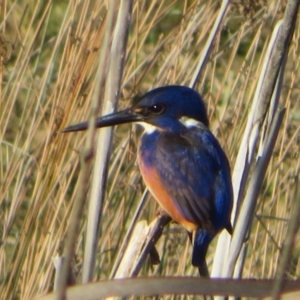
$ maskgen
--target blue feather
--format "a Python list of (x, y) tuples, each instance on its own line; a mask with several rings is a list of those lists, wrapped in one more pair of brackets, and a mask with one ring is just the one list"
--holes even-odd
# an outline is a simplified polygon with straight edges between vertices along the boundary
[(202, 266), (205, 262), (205, 259), (209, 244), (210, 244), (214, 237), (214, 235), (210, 233), (206, 230), (201, 229), (197, 231), (194, 241), (192, 259), (192, 263), (193, 265), (198, 267)]

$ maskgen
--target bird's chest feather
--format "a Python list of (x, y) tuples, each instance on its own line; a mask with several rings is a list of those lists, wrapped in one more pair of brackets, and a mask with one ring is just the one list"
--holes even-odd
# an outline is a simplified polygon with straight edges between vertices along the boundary
[[(176, 206), (175, 202), (170, 193), (170, 184), (172, 184), (168, 178), (174, 170), (172, 168), (168, 168), (165, 172), (161, 172), (162, 168), (166, 167), (161, 159), (161, 157), (157, 157), (157, 149), (159, 141), (159, 133), (155, 132), (151, 134), (147, 134), (142, 137), (141, 142), (139, 147), (138, 158), (140, 170), (144, 181), (147, 187), (163, 209), (171, 216), (173, 220), (181, 224), (189, 230), (195, 229), (198, 225), (191, 221), (186, 218), (183, 214), (181, 210)], [(172, 153), (168, 152), (164, 154), (169, 157)]]

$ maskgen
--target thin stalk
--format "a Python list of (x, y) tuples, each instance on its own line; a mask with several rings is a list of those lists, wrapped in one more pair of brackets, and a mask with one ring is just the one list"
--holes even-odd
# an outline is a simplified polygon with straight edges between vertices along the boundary
[(90, 176), (92, 151), (95, 137), (95, 125), (96, 118), (100, 105), (99, 90), (103, 85), (105, 78), (106, 62), (105, 57), (106, 57), (109, 44), (109, 39), (113, 23), (114, 11), (114, 5), (109, 7), (105, 33), (101, 51), (100, 52), (100, 59), (99, 66), (97, 70), (96, 80), (99, 84), (95, 88), (93, 96), (93, 109), (90, 121), (91, 125), (88, 131), (86, 145), (81, 160), (81, 164), (82, 170), (80, 174), (78, 186), (78, 190), (72, 212), (71, 214), (69, 226), (67, 232), (67, 238), (64, 253), (65, 260), (64, 260), (59, 284), (57, 288), (57, 299), (62, 300), (66, 298), (66, 288), (70, 266), (75, 252), (75, 247), (76, 241), (79, 231), (79, 226), (82, 219), (84, 205), (86, 199), (89, 176)]
[[(111, 149), (112, 135), (113, 131), (112, 128), (106, 128), (100, 131), (97, 142), (95, 162), (89, 208), (87, 228), (87, 236), (85, 246), (83, 270), (82, 282), (85, 283), (92, 280), (94, 272), (99, 225), (101, 221), (102, 209), (105, 193), (105, 188), (107, 179), (108, 165)], [(117, 20), (114, 32), (110, 54), (109, 68), (105, 91), (104, 101), (102, 109), (102, 114), (107, 114), (112, 112), (116, 109), (119, 99), (121, 82), (126, 54), (126, 49), (132, 10), (133, 1), (121, 0)], [(116, 3), (110, 3), (111, 11), (115, 7)]]
[[(274, 34), (272, 39), (274, 43), (269, 49), (270, 57), (267, 61), (266, 67), (266, 71), (262, 73), (260, 83), (257, 88), (257, 96), (254, 100), (243, 139), (237, 159), (233, 175), (233, 181), (235, 200), (235, 204), (233, 214), (233, 219), (237, 214), (237, 209), (239, 205), (240, 198), (243, 193), (249, 170), (254, 156), (260, 130), (263, 122), (267, 114), (271, 99), (279, 73), (280, 68), (284, 66), (285, 55), (287, 55), (289, 47), (294, 30), (299, 5), (299, 1), (289, 1), (286, 7), (284, 18), (281, 24), (275, 28)], [(225, 277), (231, 276), (240, 250), (245, 236), (246, 231), (243, 230), (244, 237), (237, 238), (238, 232), (241, 233), (237, 223), (234, 230), (233, 238), (236, 241), (230, 245), (226, 261), (222, 275)], [(258, 197), (257, 190), (255, 193), (249, 189), (247, 193), (251, 203), (247, 203), (249, 211), (245, 214), (253, 212), (253, 201), (257, 201), (252, 197)], [(243, 220), (240, 213), (237, 221), (243, 227)], [(220, 240), (218, 247), (224, 248), (224, 240)], [(257, 183), (257, 178), (264, 179), (258, 176), (252, 180), (252, 184)], [(258, 169), (266, 166), (261, 162), (259, 162)], [(214, 273), (213, 276), (220, 276), (220, 273)], [(258, 189), (253, 184), (252, 188)]]
[(291, 258), (292, 249), (295, 244), (295, 238), (299, 229), (300, 221), (299, 223), (300, 217), (300, 194), (298, 188), (299, 181), (299, 177), (296, 175), (295, 199), (295, 203), (292, 212), (286, 240), (284, 246), (282, 253), (281, 261), (278, 267), (278, 269), (273, 287), (272, 296), (272, 300), (279, 300), (281, 297), (281, 293), (284, 285), (285, 273), (287, 267)]
[(133, 217), (130, 224), (125, 236), (122, 244), (118, 252), (117, 258), (115, 259), (114, 263), (110, 276), (111, 279), (115, 277), (115, 275), (119, 268), (122, 268), (123, 260), (123, 256), (126, 250), (129, 246), (130, 239), (133, 234), (134, 228), (137, 223), (138, 220), (141, 215), (147, 201), (149, 194), (149, 193), (148, 189), (145, 189), (141, 199)]
[(208, 38), (208, 39), (201, 53), (201, 56), (198, 62), (198, 64), (189, 85), (190, 87), (195, 88), (197, 84), (205, 66), (209, 56), (211, 50), (215, 39), (221, 26), (227, 10), (230, 3), (230, 0), (223, 0), (216, 20)]

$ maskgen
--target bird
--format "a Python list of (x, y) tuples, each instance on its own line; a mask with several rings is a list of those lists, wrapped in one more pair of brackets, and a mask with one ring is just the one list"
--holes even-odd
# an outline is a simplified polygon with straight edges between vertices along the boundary
[[(96, 121), (96, 128), (111, 126), (127, 123), (137, 123), (145, 129), (140, 138), (138, 149), (138, 161), (140, 172), (147, 188), (163, 210), (170, 216), (173, 221), (183, 226), (188, 232), (193, 244), (192, 259), (192, 265), (198, 267), (200, 276), (209, 276), (205, 258), (208, 250), (208, 246), (218, 233), (225, 229), (231, 234), (233, 230), (230, 219), (232, 209), (233, 195), (230, 166), (228, 159), (220, 144), (209, 128), (209, 120), (205, 104), (199, 93), (190, 87), (179, 85), (168, 85), (153, 89), (145, 94), (133, 105), (127, 109), (99, 117)], [(63, 132), (70, 132), (86, 130), (89, 125), (88, 121), (66, 127)]]

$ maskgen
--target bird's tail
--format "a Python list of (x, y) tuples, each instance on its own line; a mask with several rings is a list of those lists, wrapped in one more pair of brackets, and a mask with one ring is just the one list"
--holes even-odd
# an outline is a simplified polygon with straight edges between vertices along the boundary
[(205, 277), (209, 277), (209, 274), (205, 259), (208, 248), (208, 247), (210, 243), (214, 237), (215, 236), (206, 230), (202, 229), (201, 229), (196, 232), (194, 237), (193, 240), (193, 245), (192, 264), (197, 267), (198, 267), (200, 275), (200, 276)]

